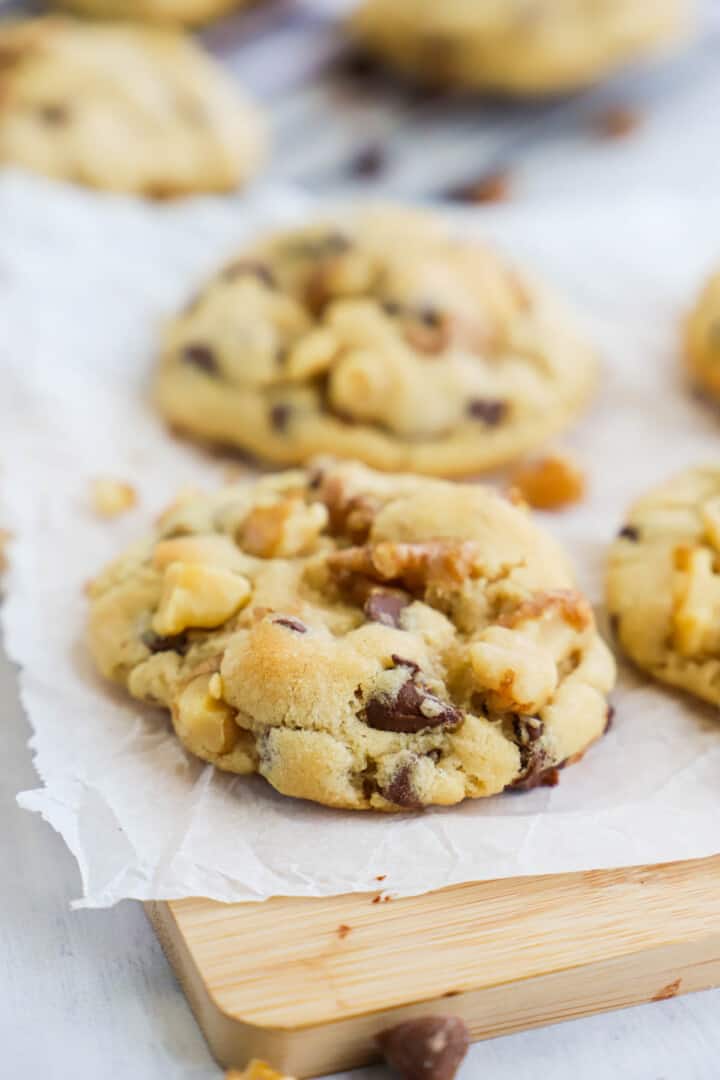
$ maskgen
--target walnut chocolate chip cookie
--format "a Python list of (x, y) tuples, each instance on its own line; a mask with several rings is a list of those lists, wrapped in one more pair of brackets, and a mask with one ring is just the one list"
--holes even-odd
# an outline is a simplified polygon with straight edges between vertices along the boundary
[(358, 464), (320, 463), (306, 471), (289, 471), (227, 487), (212, 495), (190, 497), (162, 515), (156, 534), (110, 565), (91, 585), (90, 646), (99, 670), (139, 699), (168, 707), (179, 739), (196, 755), (230, 772), (262, 774), (279, 792), (337, 807), (391, 811), (441, 805), (556, 780), (558, 765), (576, 760), (604, 732), (615, 667), (559, 548), (521, 511), (488, 489), (405, 475), (378, 474)]
[(703, 391), (707, 392), (713, 399), (720, 400), (720, 270), (708, 280), (686, 322), (685, 327), (684, 358), (691, 377)]
[(265, 135), (258, 112), (243, 98), (230, 78), (193, 42), (178, 32), (124, 24), (95, 25), (57, 16), (7, 23), (0, 27), (0, 163), (20, 165), (51, 177), (104, 189), (163, 198), (190, 193), (233, 189), (256, 172), (264, 153)]
[(610, 551), (606, 598), (615, 635), (630, 658), (640, 667), (662, 681), (688, 691), (713, 704), (720, 704), (720, 467), (711, 466), (687, 470), (636, 502)]
[(234, 445), (277, 464), (301, 464), (320, 452), (361, 460), (377, 468), (440, 475), (467, 475), (512, 459), (570, 422), (584, 405), (595, 383), (595, 356), (558, 303), (484, 247), (453, 238), (435, 216), (409, 211), (375, 210), (338, 225), (312, 227), (271, 236), (223, 267), (168, 326), (156, 383), (157, 404), (171, 424), (201, 438)]
[(364, 0), (350, 18), (349, 31), (355, 39), (405, 74), (446, 89), (487, 90), (518, 94), (559, 92), (593, 83), (617, 69), (678, 39), (687, 28), (693, 6), (692, 0), (490, 0), (450, 0), (432, 5), (425, 0)]

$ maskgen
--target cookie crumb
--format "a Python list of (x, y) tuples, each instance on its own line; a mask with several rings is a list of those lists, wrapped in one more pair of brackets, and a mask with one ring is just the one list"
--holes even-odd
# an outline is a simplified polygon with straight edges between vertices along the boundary
[(13, 534), (8, 530), (0, 528), (0, 574), (8, 568), (9, 562), (8, 563), (7, 549), (12, 538)]
[(346, 924), (340, 924), (337, 929), (338, 936), (341, 940), (345, 938), (350, 933), (352, 928)]
[(381, 875), (376, 875), (375, 881), (381, 882), (385, 880), (387, 876), (386, 874), (379, 874)]
[(597, 116), (595, 120), (595, 126), (599, 135), (606, 138), (624, 138), (637, 129), (641, 123), (640, 114), (635, 110), (626, 106), (611, 106)]
[(381, 902), (382, 898), (381, 894), (376, 894), (373, 898), (371, 902), (374, 904), (377, 904)]
[(517, 501), (518, 495), (527, 504), (536, 509), (553, 510), (560, 509), (578, 502), (584, 497), (586, 486), (585, 474), (569, 456), (557, 454), (543, 457), (523, 464), (516, 468), (511, 477), (511, 487), (508, 496), (512, 501)]
[(102, 518), (114, 518), (134, 507), (138, 502), (136, 490), (128, 483), (108, 477), (99, 477), (92, 480), (90, 497), (92, 508), (95, 514)]
[(258, 1059), (252, 1059), (243, 1070), (233, 1069), (227, 1070), (225, 1074), (225, 1080), (293, 1080), (293, 1078), (275, 1069), (265, 1061)]
[(512, 179), (508, 170), (496, 170), (473, 182), (451, 189), (447, 196), (454, 201), (475, 204), (490, 204), (508, 201), (512, 192)]
[(467, 1052), (470, 1041), (468, 1028), (461, 1018), (454, 1016), (427, 1016), (406, 1021), (380, 1033), (376, 1040), (387, 1062), (406, 1080), (452, 1080)]

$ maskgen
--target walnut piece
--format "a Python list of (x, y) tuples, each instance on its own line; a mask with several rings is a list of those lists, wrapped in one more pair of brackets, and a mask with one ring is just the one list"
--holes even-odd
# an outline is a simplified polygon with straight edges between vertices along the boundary
[(137, 502), (137, 494), (134, 488), (128, 483), (108, 477), (99, 477), (92, 480), (90, 496), (92, 509), (97, 516), (104, 518), (112, 518), (118, 516), (135, 506)]
[(237, 532), (237, 540), (245, 552), (261, 558), (290, 557), (309, 552), (327, 524), (328, 514), (326, 507), (320, 503), (306, 504), (300, 496), (290, 496), (281, 500), (257, 505), (250, 511)]
[(581, 632), (591, 625), (593, 616), (591, 607), (583, 595), (574, 590), (552, 590), (535, 593), (510, 611), (500, 616), (499, 625), (513, 629), (519, 627), (530, 621), (537, 621), (549, 616), (558, 615), (572, 628)]
[(500, 626), (491, 626), (484, 631), (479, 639), (469, 647), (470, 662), (478, 689), (488, 691), (487, 704), (493, 712), (517, 712), (527, 715), (535, 714), (546, 705), (556, 690), (558, 679), (556, 661), (551, 653), (522, 634)]
[(178, 735), (191, 750), (203, 756), (208, 753), (221, 755), (231, 752), (238, 740), (240, 732), (233, 719), (234, 713), (230, 706), (213, 696), (208, 686), (214, 676), (203, 674), (191, 680), (181, 693), (173, 712), (173, 722)]
[(585, 495), (586, 482), (584, 473), (572, 459), (563, 455), (549, 455), (521, 465), (511, 475), (511, 490), (518, 493), (524, 502), (535, 509), (556, 510), (580, 501)]
[(422, 591), (429, 586), (451, 588), (474, 576), (481, 570), (479, 545), (474, 541), (436, 541), (408, 542), (382, 541), (337, 551), (328, 555), (328, 565), (331, 572), (346, 580), (354, 575), (380, 582), (399, 582), (412, 592)]
[(720, 654), (720, 576), (715, 572), (713, 552), (709, 548), (699, 546), (691, 547), (680, 545), (674, 552), (675, 575), (673, 581), (672, 635), (674, 646), (681, 655), (691, 657), (703, 654)]
[(250, 598), (251, 588), (249, 581), (243, 576), (224, 569), (191, 563), (173, 562), (165, 570), (159, 607), (152, 621), (152, 629), (161, 636), (173, 636), (189, 628), (214, 628), (224, 623), (246, 604)]

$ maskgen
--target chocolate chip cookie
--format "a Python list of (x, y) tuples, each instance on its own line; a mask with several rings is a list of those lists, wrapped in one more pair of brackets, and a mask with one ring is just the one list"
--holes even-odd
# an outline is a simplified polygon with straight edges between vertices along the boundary
[(687, 368), (693, 380), (701, 390), (707, 392), (714, 400), (720, 400), (720, 272), (717, 272), (708, 280), (686, 322), (684, 356)]
[(57, 16), (6, 24), (0, 27), (0, 163), (20, 165), (55, 178), (99, 188), (163, 198), (194, 192), (230, 190), (250, 177), (262, 161), (264, 142), (263, 125), (256, 110), (244, 100), (231, 79), (189, 39), (178, 32), (125, 25), (92, 25)]
[(446, 0), (442, 3), (429, 3), (425, 0), (364, 0), (348, 22), (351, 35), (404, 73), (442, 88), (497, 91), (521, 94), (558, 92), (593, 83), (618, 68), (682, 36), (692, 8), (690, 0), (488, 0)]
[(706, 466), (687, 470), (635, 502), (610, 551), (607, 584), (607, 599), (611, 622), (619, 643), (638, 666), (660, 680), (690, 692), (714, 704), (720, 704), (720, 467)]
[(576, 760), (607, 728), (607, 694), (614, 681), (614, 662), (597, 632), (591, 607), (577, 591), (563, 552), (523, 512), (489, 489), (405, 475), (380, 474), (354, 463), (319, 462), (312, 468), (269, 475), (181, 501), (162, 516), (155, 534), (110, 565), (91, 585), (89, 645), (99, 670), (139, 699), (168, 707), (178, 737), (191, 752), (227, 771), (262, 774), (280, 793), (338, 807), (392, 811), (460, 801), (557, 780), (557, 766)]
[(320, 452), (360, 460), (376, 468), (439, 475), (468, 475), (514, 458), (569, 423), (583, 407), (594, 385), (596, 366), (592, 350), (575, 329), (561, 304), (485, 247), (454, 237), (434, 215), (397, 209), (369, 212), (335, 225), (319, 225), (273, 235), (235, 257), (198, 291), (167, 328), (156, 383), (156, 402), (174, 427), (204, 439), (237, 446), (275, 464), (301, 464)]

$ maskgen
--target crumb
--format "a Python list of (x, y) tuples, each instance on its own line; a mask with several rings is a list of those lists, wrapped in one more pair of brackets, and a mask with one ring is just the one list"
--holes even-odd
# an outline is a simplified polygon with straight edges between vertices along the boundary
[(12, 533), (8, 530), (4, 529), (0, 529), (0, 573), (4, 572), (8, 567), (7, 549), (12, 538)]
[(382, 898), (383, 903), (384, 902), (390, 902), (392, 898), (390, 894), (385, 894)]
[(638, 112), (626, 106), (613, 106), (608, 108), (596, 117), (595, 124), (597, 132), (602, 136), (608, 138), (623, 138), (635, 131), (641, 125), (641, 118)]
[(385, 880), (387, 876), (386, 874), (381, 874), (376, 876), (375, 880), (379, 882), (381, 882)]
[(373, 897), (372, 902), (373, 904), (377, 904), (380, 903), (382, 898), (380, 894), (377, 894)]
[(511, 487), (508, 496), (512, 501), (517, 501), (517, 494), (530, 506), (537, 509), (556, 510), (575, 503), (581, 500), (585, 494), (586, 482), (584, 473), (570, 457), (558, 454), (552, 454), (520, 465), (514, 471), (511, 477)]
[(340, 939), (344, 939), (351, 931), (351, 927), (346, 924), (341, 924), (337, 929), (337, 934)]
[(379, 176), (383, 171), (386, 165), (386, 154), (384, 148), (378, 143), (371, 143), (355, 154), (348, 164), (348, 170), (351, 175), (358, 178), (369, 179)]
[(512, 186), (510, 173), (506, 170), (499, 170), (488, 174), (476, 181), (452, 189), (449, 193), (449, 198), (454, 201), (478, 204), (505, 202), (510, 198)]
[(677, 995), (680, 989), (682, 979), (678, 978), (667, 985), (662, 987), (651, 999), (653, 1001), (658, 1001), (667, 1000)]
[(243, 1070), (233, 1069), (227, 1070), (225, 1074), (225, 1080), (294, 1080), (285, 1074), (278, 1071), (266, 1062), (259, 1059), (252, 1059)]
[(104, 518), (113, 518), (125, 512), (135, 506), (137, 502), (137, 494), (134, 488), (128, 483), (108, 477), (99, 477), (92, 480), (90, 494), (92, 509), (97, 516)]

